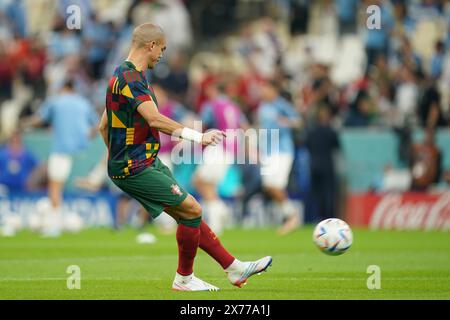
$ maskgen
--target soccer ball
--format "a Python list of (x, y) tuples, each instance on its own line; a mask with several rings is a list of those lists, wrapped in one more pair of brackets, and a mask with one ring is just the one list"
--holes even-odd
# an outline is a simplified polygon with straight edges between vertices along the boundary
[(313, 235), (313, 240), (316, 245), (320, 250), (326, 254), (331, 255), (340, 255), (347, 251), (352, 244), (353, 238), (352, 232), (348, 224), (342, 220), (335, 218), (331, 218), (322, 221), (318, 223), (314, 230)]

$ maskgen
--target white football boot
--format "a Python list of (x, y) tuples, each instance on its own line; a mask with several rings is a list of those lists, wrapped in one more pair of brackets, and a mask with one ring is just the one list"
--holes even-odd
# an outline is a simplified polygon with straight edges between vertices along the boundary
[(241, 262), (237, 259), (224, 271), (227, 273), (229, 281), (234, 285), (240, 288), (246, 284), (248, 278), (255, 274), (259, 274), (262, 272), (267, 271), (268, 267), (272, 264), (272, 256), (267, 256), (256, 261), (250, 262)]
[(177, 273), (172, 285), (172, 289), (178, 291), (219, 291), (219, 288), (212, 285), (196, 277), (192, 274), (188, 276), (183, 276)]

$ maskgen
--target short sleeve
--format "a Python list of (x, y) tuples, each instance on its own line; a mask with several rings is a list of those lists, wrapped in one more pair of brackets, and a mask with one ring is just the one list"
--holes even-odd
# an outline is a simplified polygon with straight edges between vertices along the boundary
[(121, 83), (121, 94), (126, 97), (129, 103), (134, 110), (142, 103), (148, 101), (153, 101), (149, 87), (146, 79), (138, 71), (132, 70), (123, 72), (123, 83)]

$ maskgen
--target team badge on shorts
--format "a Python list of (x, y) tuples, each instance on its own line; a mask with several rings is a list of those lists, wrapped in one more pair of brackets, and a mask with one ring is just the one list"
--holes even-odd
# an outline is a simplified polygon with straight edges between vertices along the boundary
[(174, 184), (172, 184), (171, 187), (171, 192), (174, 194), (178, 194), (176, 195), (182, 196), (183, 194), (180, 189), (178, 185)]

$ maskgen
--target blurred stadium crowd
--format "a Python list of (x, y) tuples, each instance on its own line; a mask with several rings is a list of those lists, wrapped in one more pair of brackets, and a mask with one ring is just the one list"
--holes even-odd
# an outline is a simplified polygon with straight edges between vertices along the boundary
[[(371, 0), (367, 1), (347, 0), (206, 0), (202, 1), (172, 0), (0, 0), (0, 142), (7, 145), (0, 152), (0, 184), (26, 189), (29, 177), (36, 165), (36, 159), (30, 154), (21, 158), (20, 170), (7, 167), (8, 148), (20, 147), (20, 135), (17, 130), (22, 119), (38, 112), (47, 99), (58, 94), (67, 79), (73, 80), (76, 93), (87, 98), (97, 115), (104, 110), (107, 82), (115, 67), (124, 60), (135, 25), (150, 21), (161, 26), (167, 37), (167, 54), (149, 77), (157, 87), (162, 104), (173, 103), (179, 105), (189, 116), (197, 117), (206, 98), (206, 91), (211, 84), (219, 84), (220, 90), (241, 108), (250, 126), (257, 126), (262, 83), (270, 79), (280, 94), (301, 117), (302, 122), (292, 133), (296, 147), (306, 146), (311, 158), (312, 189), (322, 194), (328, 185), (336, 185), (332, 177), (336, 174), (336, 165), (331, 161), (323, 161), (324, 156), (339, 148), (338, 134), (342, 128), (386, 128), (394, 130), (407, 142), (407, 133), (416, 128), (422, 128), (432, 132), (437, 129), (450, 127), (450, 2), (443, 0)], [(81, 8), (81, 29), (67, 29), (66, 23), (71, 14), (65, 10), (73, 3)], [(366, 10), (368, 5), (379, 5), (382, 29), (368, 29), (366, 22), (370, 15)], [(243, 174), (250, 194), (252, 171)], [(16, 179), (5, 178), (7, 170), (16, 172)], [(332, 215), (337, 209), (333, 206), (326, 215)], [(404, 161), (409, 162), (407, 149)]]

